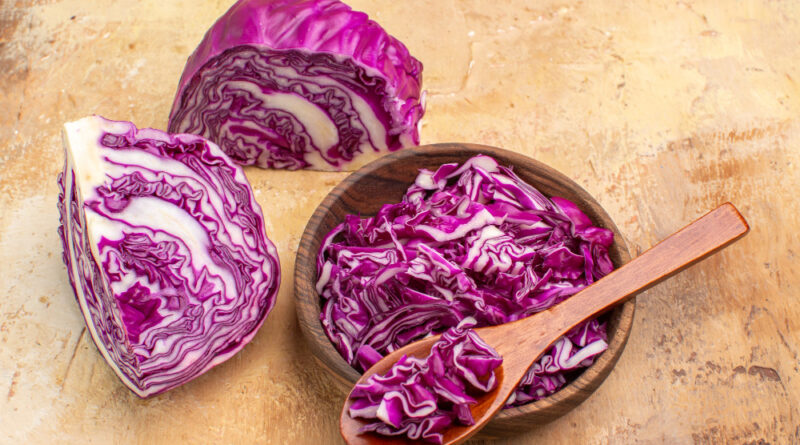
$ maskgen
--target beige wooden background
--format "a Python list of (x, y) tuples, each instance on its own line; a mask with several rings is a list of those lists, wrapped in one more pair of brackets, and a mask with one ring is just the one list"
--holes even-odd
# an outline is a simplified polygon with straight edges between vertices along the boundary
[[(712, 207), (730, 199), (744, 212), (754, 230), (734, 246), (641, 296), (630, 342), (613, 374), (591, 398), (563, 418), (501, 443), (800, 443), (800, 275), (798, 268), (800, 213), (800, 4), (794, 1), (720, 1), (426, 0), (389, 1), (349, 0), (394, 33), (424, 64), (428, 103), (422, 142), (460, 141), (487, 144), (519, 151), (552, 165), (582, 184), (608, 210), (633, 248), (642, 250)], [(0, 4), (0, 443), (207, 443), (338, 444), (336, 421), (342, 396), (331, 389), (332, 382), (309, 357), (295, 321), (292, 288), (294, 256), (305, 222), (321, 199), (345, 174), (247, 170), (267, 219), (268, 234), (280, 250), (283, 276), (279, 301), (255, 340), (233, 359), (191, 383), (152, 400), (140, 401), (118, 382), (88, 337), (68, 284), (57, 235), (56, 176), (63, 163), (59, 132), (62, 123), (92, 113), (163, 129), (185, 58), (231, 0), (3, 0)]]

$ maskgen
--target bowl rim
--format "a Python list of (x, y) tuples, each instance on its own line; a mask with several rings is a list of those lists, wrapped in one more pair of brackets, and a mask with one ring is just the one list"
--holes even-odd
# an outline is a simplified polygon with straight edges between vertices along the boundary
[[(331, 190), (317, 207), (306, 225), (299, 244), (295, 264), (294, 285), (296, 309), (299, 325), (315, 359), (332, 373), (344, 388), (351, 388), (361, 374), (344, 361), (326, 335), (319, 320), (321, 305), (319, 296), (315, 289), (317, 252), (309, 248), (317, 241), (315, 235), (330, 208), (345, 195), (350, 187), (364, 178), (390, 165), (421, 154), (444, 155), (469, 152), (471, 156), (481, 153), (494, 157), (501, 165), (519, 166), (515, 170), (534, 166), (548, 177), (568, 187), (586, 203), (592, 206), (595, 217), (590, 216), (595, 224), (597, 217), (609, 223), (602, 226), (614, 232), (614, 243), (619, 259), (615, 264), (615, 269), (631, 260), (627, 244), (611, 218), (594, 198), (572, 179), (544, 163), (522, 154), (501, 148), (478, 144), (453, 142), (432, 144), (407, 148), (388, 154), (368, 163), (351, 173)], [(533, 420), (530, 426), (547, 422), (561, 416), (589, 397), (608, 375), (621, 355), (630, 334), (635, 310), (635, 297), (609, 312), (616, 318), (615, 335), (610, 338), (608, 349), (577, 377), (554, 394), (530, 403), (501, 411), (489, 424), (489, 428), (522, 418)], [(585, 203), (575, 202), (585, 212)], [(324, 338), (328, 344), (320, 344), (318, 338)], [(307, 310), (316, 303), (316, 312)]]

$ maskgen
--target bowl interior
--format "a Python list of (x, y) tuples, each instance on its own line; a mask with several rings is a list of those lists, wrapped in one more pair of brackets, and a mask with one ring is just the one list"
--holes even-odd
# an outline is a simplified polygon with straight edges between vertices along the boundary
[[(490, 155), (502, 165), (511, 166), (518, 176), (548, 196), (558, 196), (572, 201), (597, 225), (613, 230), (616, 239), (608, 254), (617, 268), (630, 259), (628, 250), (618, 230), (608, 215), (588, 193), (570, 179), (550, 167), (520, 154), (492, 147), (472, 144), (448, 143), (405, 149), (372, 162), (350, 175), (327, 196), (314, 213), (307, 226), (299, 245), (295, 274), (295, 291), (299, 323), (313, 353), (320, 363), (332, 371), (342, 384), (343, 394), (348, 392), (360, 374), (343, 360), (323, 331), (319, 318), (321, 302), (314, 286), (317, 280), (316, 259), (322, 238), (349, 214), (372, 216), (385, 204), (399, 201), (422, 167), (433, 171), (443, 163), (463, 162), (479, 153)], [(595, 363), (557, 393), (546, 398), (523, 406), (505, 410), (482, 431), (482, 437), (499, 437), (552, 420), (568, 411), (589, 396), (606, 377), (622, 352), (632, 324), (635, 300), (631, 300), (608, 313), (609, 349), (598, 358)]]

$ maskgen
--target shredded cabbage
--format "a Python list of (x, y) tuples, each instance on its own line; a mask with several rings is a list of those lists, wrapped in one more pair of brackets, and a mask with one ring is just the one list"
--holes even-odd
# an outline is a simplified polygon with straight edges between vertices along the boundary
[[(435, 171), (422, 170), (399, 203), (384, 205), (375, 216), (365, 218), (349, 215), (323, 239), (317, 261), (318, 281), (315, 286), (323, 301), (320, 319), (326, 333), (344, 359), (357, 370), (365, 370), (389, 352), (433, 333), (441, 333), (471, 316), (479, 327), (513, 321), (546, 309), (571, 296), (614, 269), (607, 252), (613, 241), (613, 232), (592, 225), (590, 219), (571, 202), (558, 197), (548, 198), (490, 157), (480, 154), (461, 164), (444, 164)], [(561, 338), (530, 368), (517, 389), (507, 403), (513, 407), (548, 396), (565, 385), (574, 371), (590, 366), (597, 355), (607, 349), (606, 324), (596, 319), (579, 325)]]
[(413, 440), (422, 440), (441, 444), (443, 437), (442, 431), (454, 423), (471, 426), (475, 423), (469, 407), (477, 402), (473, 396), (490, 392), (497, 384), (494, 370), (501, 365), (503, 359), (470, 328), (475, 325), (475, 320), (467, 317), (455, 327), (448, 329), (432, 347), (430, 355), (424, 359), (404, 356), (384, 375), (371, 375), (365, 383), (356, 385), (351, 394), (352, 403), (349, 409), (350, 417), (375, 420), (362, 428), (360, 432), (371, 432), (391, 436), (403, 435)]

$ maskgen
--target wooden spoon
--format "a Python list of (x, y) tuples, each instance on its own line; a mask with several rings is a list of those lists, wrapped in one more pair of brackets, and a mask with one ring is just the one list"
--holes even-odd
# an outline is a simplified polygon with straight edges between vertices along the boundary
[[(470, 426), (453, 426), (444, 432), (444, 444), (461, 443), (477, 432), (501, 409), (528, 369), (548, 347), (569, 330), (586, 320), (592, 318), (721, 249), (747, 233), (749, 228), (745, 220), (732, 204), (725, 203), (662, 241), (639, 256), (558, 305), (521, 320), (500, 325), (475, 329), (477, 333), (503, 357), (503, 364), (495, 371), (498, 383), (495, 389), (482, 397), (470, 408), (476, 424)], [(349, 416), (349, 409), (352, 402), (349, 396), (341, 412), (340, 427), (341, 434), (349, 444), (393, 444), (410, 443), (404, 436), (394, 437), (382, 436), (372, 433), (359, 434), (359, 430), (369, 422)], [(434, 336), (412, 343), (389, 354), (364, 373), (357, 383), (363, 383), (373, 374), (384, 374), (403, 356), (427, 357), (431, 347), (440, 337)]]

